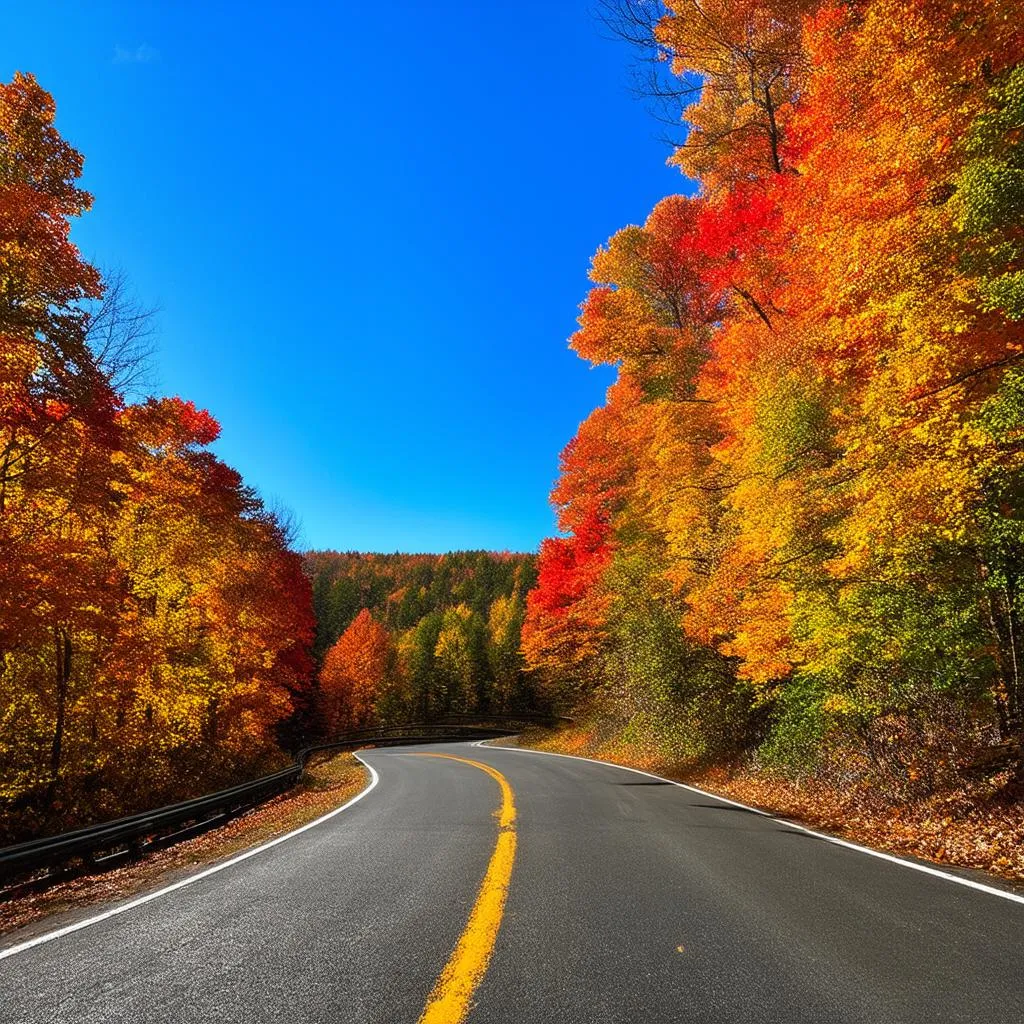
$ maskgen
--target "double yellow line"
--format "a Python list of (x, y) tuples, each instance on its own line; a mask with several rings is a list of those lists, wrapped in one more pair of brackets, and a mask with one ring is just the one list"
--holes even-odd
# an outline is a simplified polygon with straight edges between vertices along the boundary
[(472, 766), (485, 772), (497, 781), (501, 790), (501, 805), (496, 814), (499, 826), (497, 842), (466, 926), (452, 955), (437, 980), (418, 1024), (461, 1024), (469, 1013), (473, 993), (484, 976), (492, 954), (504, 911), (516, 851), (515, 808), (511, 786), (500, 772), (486, 764), (452, 755), (424, 753), (415, 756), (444, 758)]

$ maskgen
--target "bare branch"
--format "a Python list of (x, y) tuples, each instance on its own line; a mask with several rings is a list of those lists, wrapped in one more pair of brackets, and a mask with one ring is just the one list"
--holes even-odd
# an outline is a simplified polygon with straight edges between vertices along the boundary
[(700, 96), (701, 82), (694, 76), (677, 76), (672, 69), (673, 51), (656, 39), (656, 25), (670, 12), (662, 0), (598, 0), (594, 15), (604, 26), (610, 37), (626, 42), (633, 48), (632, 89), (634, 95), (649, 102), (649, 109), (656, 120), (680, 132), (681, 136), (664, 134), (661, 139), (676, 149), (685, 143), (684, 111)]
[(264, 503), (264, 515), (269, 524), (276, 532), (283, 546), (295, 550), (298, 542), (302, 536), (302, 524), (294, 510), (284, 504), (280, 499), (274, 498)]
[(984, 365), (958, 375), (945, 383), (915, 396), (911, 396), (911, 401), (917, 402), (950, 389), (989, 371), (990, 370), (1005, 366), (1024, 358), (1024, 352), (1020, 352)]
[(733, 283), (731, 286), (733, 290), (745, 300), (749, 304), (759, 317), (767, 326), (770, 330), (774, 330), (772, 322), (756, 299), (752, 296), (750, 292)]
[(86, 340), (98, 367), (109, 379), (113, 387), (121, 394), (140, 396), (146, 394), (153, 386), (153, 358), (155, 351), (153, 318), (156, 311), (142, 307), (130, 294), (125, 276), (120, 272), (114, 272), (107, 277), (103, 297), (86, 308)]

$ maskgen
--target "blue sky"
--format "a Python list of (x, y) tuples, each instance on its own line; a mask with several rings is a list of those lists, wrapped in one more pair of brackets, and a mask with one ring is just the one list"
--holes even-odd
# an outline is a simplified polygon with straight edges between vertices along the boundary
[(558, 452), (605, 393), (611, 372), (591, 369), (567, 349), (593, 250), (625, 223), (641, 221), (657, 199), (684, 186), (657, 137), (658, 125), (629, 91), (629, 51), (604, 36), (587, 0), (501, 4), (189, 2), (41, 3), (6, 10), (0, 52), (5, 80), (16, 70), (32, 71), (57, 100), (59, 129), (86, 155), (85, 183), (97, 200), (74, 234), (84, 253), (102, 267), (123, 269), (141, 302), (158, 307), (157, 391), (180, 394), (211, 410), (224, 427), (216, 450), (269, 500), (289, 507), (300, 520), (303, 545), (344, 549), (434, 551), (468, 548), (531, 550), (554, 529), (547, 494), (556, 475)]

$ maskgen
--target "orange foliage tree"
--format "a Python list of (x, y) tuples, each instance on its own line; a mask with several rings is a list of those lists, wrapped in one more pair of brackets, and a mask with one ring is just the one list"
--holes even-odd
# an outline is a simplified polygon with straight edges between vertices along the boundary
[[(698, 197), (664, 199), (643, 226), (621, 230), (594, 258), (591, 291), (571, 344), (583, 357), (618, 367), (619, 381), (567, 450), (554, 498), (564, 536), (545, 542), (524, 636), (526, 660), (576, 699), (580, 676), (599, 677), (633, 709), (637, 687), (685, 701), (699, 676), (694, 729), (709, 729), (699, 710), (732, 694), (751, 728), (730, 731), (789, 765), (826, 756), (838, 736), (873, 770), (898, 747), (908, 759), (932, 742), (945, 746), (932, 763), (952, 764), (951, 748), (975, 748), (990, 727), (1008, 741), (1024, 732), (1024, 690), (1018, 638), (1024, 617), (1024, 396), (1024, 280), (1020, 212), (1024, 205), (1024, 45), (1014, 4), (1001, 0), (774, 0), (712, 4), (666, 0), (647, 44), (666, 56), (685, 93), (701, 80), (677, 163), (701, 183)], [(639, 643), (643, 624), (627, 610), (642, 598), (651, 615), (671, 618), (677, 637)], [(598, 610), (580, 637), (564, 630), (584, 595)], [(594, 445), (594, 423), (616, 422), (614, 444)], [(608, 483), (609, 455), (624, 473)], [(563, 515), (567, 493), (580, 515)]]
[(390, 634), (384, 626), (374, 620), (369, 610), (363, 608), (326, 655), (320, 673), (320, 695), (324, 729), (328, 736), (374, 724), (376, 704), (387, 685), (394, 678), (396, 658)]
[(54, 100), (27, 74), (0, 86), (0, 511), (0, 801), (9, 839), (42, 828), (60, 827), (205, 790), (275, 757), (279, 727), (311, 705), (311, 588), (283, 529), (236, 473), (207, 450), (220, 431), (211, 415), (176, 397), (128, 405), (116, 384), (117, 360), (129, 351), (133, 323), (118, 323), (116, 301), (102, 306), (105, 284), (69, 239), (71, 219), (87, 211), (92, 198), (76, 186), (83, 159), (56, 131)]

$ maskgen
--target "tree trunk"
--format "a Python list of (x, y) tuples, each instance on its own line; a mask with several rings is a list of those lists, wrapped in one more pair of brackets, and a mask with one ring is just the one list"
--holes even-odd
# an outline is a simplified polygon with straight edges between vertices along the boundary
[(764, 85), (765, 108), (768, 116), (769, 126), (769, 138), (772, 162), (773, 167), (776, 173), (781, 173), (782, 167), (779, 152), (779, 135), (774, 105), (771, 95), (770, 86)]
[(1015, 596), (1009, 586), (1004, 585), (999, 591), (989, 592), (989, 619), (996, 641), (996, 658), (1000, 681), (1000, 687), (995, 696), (1001, 738), (1005, 740), (1021, 735), (1020, 678), (1021, 669), (1020, 658), (1021, 626), (1015, 604)]
[(210, 700), (208, 707), (208, 716), (207, 729), (208, 741), (211, 746), (215, 746), (218, 738), (218, 709), (219, 699), (215, 697)]
[(47, 806), (52, 802), (62, 766), (67, 701), (72, 662), (72, 649), (70, 637), (62, 627), (55, 625), (53, 630), (55, 659), (55, 691), (56, 701), (54, 729), (51, 747), (50, 766), (50, 781), (47, 791)]

